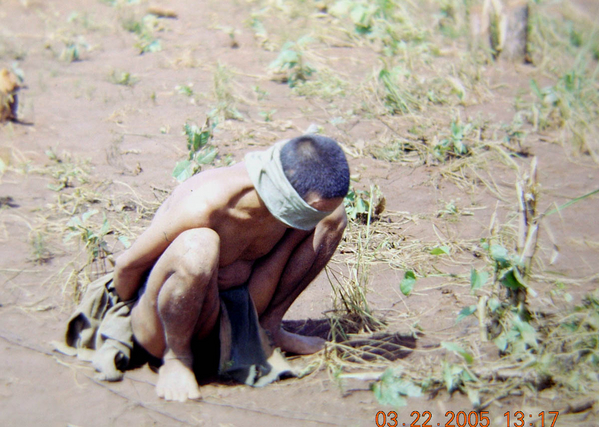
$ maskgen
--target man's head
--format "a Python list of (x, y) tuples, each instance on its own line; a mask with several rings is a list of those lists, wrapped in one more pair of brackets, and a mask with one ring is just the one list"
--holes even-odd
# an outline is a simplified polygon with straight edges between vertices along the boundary
[(349, 168), (343, 152), (335, 141), (321, 136), (307, 135), (286, 142), (282, 140), (266, 150), (247, 153), (245, 157), (246, 168), (257, 192), (271, 214), (290, 227), (305, 230), (314, 229), (318, 223), (341, 205), (349, 187)]
[[(288, 141), (281, 149), (280, 158), (284, 174), (292, 186), (303, 199), (313, 205), (313, 202), (320, 204), (319, 200), (336, 200), (343, 199), (349, 190), (349, 168), (346, 158), (342, 149), (333, 139), (318, 135), (304, 135)], [(321, 210), (328, 210), (317, 207)]]

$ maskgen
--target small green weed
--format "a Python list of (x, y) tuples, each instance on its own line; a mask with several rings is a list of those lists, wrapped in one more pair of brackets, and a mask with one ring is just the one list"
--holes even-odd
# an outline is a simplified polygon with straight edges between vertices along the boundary
[(465, 137), (469, 135), (473, 131), (473, 127), (472, 123), (462, 124), (454, 119), (451, 123), (450, 128), (450, 136), (441, 140), (433, 149), (434, 154), (439, 160), (443, 161), (450, 157), (461, 157), (467, 155), (470, 151), (469, 147), (464, 141)]
[(278, 57), (269, 65), (269, 69), (276, 73), (277, 79), (287, 83), (290, 87), (294, 87), (300, 82), (306, 81), (316, 70), (306, 61), (304, 52), (306, 47), (311, 41), (310, 37), (304, 36), (296, 42), (288, 42), (284, 44)]
[(567, 131), (568, 139), (577, 151), (590, 154), (595, 160), (599, 162), (599, 154), (594, 146), (592, 136), (594, 132), (594, 122), (599, 113), (599, 94), (597, 81), (595, 77), (588, 78), (584, 71), (584, 63), (574, 67), (567, 72), (553, 85), (549, 85), (541, 88), (533, 78), (530, 83), (534, 99), (531, 105), (524, 104), (525, 111), (529, 122), (533, 125), (535, 131), (554, 128), (562, 128)]
[(405, 69), (401, 67), (396, 67), (390, 70), (386, 63), (378, 74), (378, 81), (382, 84), (384, 104), (391, 114), (409, 114), (421, 109), (421, 105), (411, 88), (410, 80), (411, 74)]
[(213, 75), (213, 95), (216, 100), (216, 105), (209, 111), (208, 115), (215, 126), (226, 120), (243, 120), (243, 116), (239, 111), (237, 107), (238, 100), (233, 91), (233, 74), (225, 65), (218, 63)]
[(48, 188), (53, 191), (58, 192), (66, 188), (84, 184), (89, 181), (89, 172), (87, 164), (85, 162), (80, 164), (72, 159), (69, 153), (63, 153), (62, 156), (57, 155), (53, 149), (50, 149), (45, 152), (52, 164), (40, 171), (40, 173), (48, 173), (54, 178), (55, 182), (48, 184)]
[(69, 62), (73, 62), (80, 61), (82, 52), (89, 50), (89, 45), (85, 41), (84, 37), (76, 37), (78, 38), (68, 39), (64, 41), (64, 47), (59, 56), (62, 61)]
[(187, 146), (189, 154), (187, 159), (177, 163), (172, 174), (179, 182), (183, 182), (192, 176), (201, 171), (202, 166), (213, 163), (217, 156), (218, 152), (217, 148), (209, 144), (214, 127), (207, 121), (201, 129), (195, 125), (191, 125), (187, 123), (184, 126), (184, 132), (187, 138)]
[(96, 215), (99, 211), (96, 209), (83, 213), (81, 217), (75, 216), (67, 223), (67, 227), (70, 232), (64, 238), (65, 243), (76, 237), (83, 244), (88, 253), (88, 265), (97, 260), (103, 260), (112, 253), (109, 249), (108, 244), (104, 238), (111, 232), (110, 224), (105, 216), (103, 220), (102, 225), (99, 229), (89, 220), (92, 216)]
[(305, 80), (300, 83), (294, 85), (292, 91), (295, 95), (310, 97), (316, 97), (328, 101), (332, 101), (346, 96), (349, 83), (331, 70), (325, 67), (320, 67), (318, 72), (311, 80)]
[(397, 407), (407, 406), (407, 397), (421, 397), (423, 393), (421, 387), (413, 383), (410, 379), (403, 375), (403, 367), (395, 367), (389, 368), (384, 372), (379, 380), (371, 385), (371, 389), (379, 404)]
[(369, 40), (373, 43), (382, 46), (382, 52), (387, 56), (393, 56), (401, 52), (409, 50), (416, 45), (423, 45), (428, 36), (426, 26), (415, 17), (417, 9), (413, 3), (394, 0), (381, 0), (376, 2), (347, 0), (338, 0), (330, 9), (329, 13), (340, 18), (349, 18), (353, 26), (355, 33)]
[(144, 16), (141, 20), (137, 20), (134, 18), (125, 19), (122, 23), (123, 28), (127, 31), (133, 33), (137, 36), (137, 40), (134, 46), (136, 47), (140, 54), (158, 52), (162, 50), (161, 42), (155, 35), (156, 31), (161, 31), (162, 27), (157, 17), (153, 14), (149, 14)]
[(121, 71), (113, 70), (109, 76), (109, 80), (113, 83), (119, 85), (131, 87), (135, 85), (135, 84), (139, 82), (139, 78), (126, 71)]
[(180, 94), (190, 97), (194, 95), (193, 87), (193, 83), (187, 83), (189, 84), (177, 85), (174, 89)]
[(264, 100), (268, 98), (269, 94), (269, 92), (261, 88), (260, 86), (256, 85), (252, 87), (257, 97), (258, 101)]
[(265, 122), (272, 122), (273, 118), (272, 117), (277, 111), (276, 109), (272, 109), (268, 111), (260, 111), (259, 114), (263, 118)]
[(468, 20), (469, 11), (472, 0), (439, 0), (440, 6), (439, 28), (442, 34), (452, 39), (456, 39), (467, 35), (469, 31)]
[(31, 261), (36, 264), (42, 264), (46, 263), (51, 260), (54, 256), (48, 246), (47, 239), (47, 233), (43, 231), (38, 229), (39, 230), (33, 230), (30, 234), (31, 254), (32, 256)]
[(357, 221), (365, 224), (368, 219), (373, 220), (377, 218), (385, 210), (386, 200), (378, 186), (371, 186), (370, 191), (360, 190), (355, 190), (351, 185), (348, 193), (344, 199), (344, 204), (348, 218), (353, 221)]

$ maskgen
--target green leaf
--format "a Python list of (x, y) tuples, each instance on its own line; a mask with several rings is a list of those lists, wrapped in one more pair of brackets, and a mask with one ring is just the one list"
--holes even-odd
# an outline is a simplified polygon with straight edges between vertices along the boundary
[(92, 209), (94, 210), (90, 210), (82, 214), (82, 221), (83, 223), (87, 222), (88, 219), (99, 212), (97, 209)]
[(142, 53), (146, 53), (147, 52), (152, 53), (161, 51), (162, 49), (160, 41), (161, 40), (155, 39), (148, 44), (142, 47)]
[(204, 150), (197, 155), (195, 159), (197, 163), (202, 164), (208, 164), (212, 163), (215, 159), (218, 153), (218, 149), (215, 147), (211, 147)]
[(473, 363), (473, 359), (472, 355), (465, 350), (459, 345), (455, 343), (447, 342), (441, 342), (441, 346), (444, 348), (457, 354), (464, 358), (464, 360), (469, 364)]
[(499, 299), (496, 298), (492, 298), (488, 301), (487, 305), (491, 311), (492, 312), (494, 313), (500, 306), (501, 308), (501, 303)]
[(409, 296), (411, 293), (413, 289), (416, 282), (416, 277), (413, 271), (409, 270), (404, 273), (404, 277), (400, 284), (400, 289), (403, 294), (407, 296)]
[(82, 226), (82, 223), (80, 218), (76, 216), (75, 216), (71, 218), (67, 224), (67, 226), (71, 229), (76, 229), (80, 226)]
[(192, 176), (193, 172), (193, 167), (191, 161), (187, 160), (184, 160), (177, 163), (174, 169), (172, 175), (178, 180), (176, 181), (182, 182)]
[(507, 348), (508, 342), (507, 337), (505, 333), (503, 333), (493, 340), (495, 341), (494, 342), (500, 351), (505, 352)]
[(465, 154), (467, 153), (467, 149), (466, 145), (460, 140), (454, 140), (453, 146), (454, 144), (454, 152), (459, 155)]
[(555, 209), (553, 209), (545, 214), (546, 216), (551, 215), (564, 209), (572, 205), (573, 204), (585, 199), (595, 194), (599, 193), (599, 189), (597, 189), (584, 195), (573, 199), (561, 205)]
[(118, 239), (123, 245), (126, 248), (124, 249), (128, 249), (131, 245), (131, 244), (127, 236), (119, 236)]
[(455, 390), (461, 385), (462, 381), (461, 377), (464, 369), (460, 366), (447, 363), (443, 363), (443, 380), (445, 384), (447, 389), (450, 393)]
[(506, 271), (500, 279), (500, 282), (505, 286), (510, 289), (515, 290), (526, 287), (518, 278), (518, 276), (514, 274), (514, 267)]
[(401, 378), (401, 370), (399, 369), (389, 368), (384, 372), (379, 381), (373, 384), (371, 388), (380, 404), (398, 407), (407, 405), (406, 397), (418, 397), (422, 396), (422, 389), (408, 380)]
[(110, 225), (107, 219), (108, 218), (104, 218), (103, 224), (100, 231), (100, 235), (106, 235), (110, 230)]
[(460, 311), (456, 320), (456, 323), (460, 322), (460, 321), (476, 312), (477, 310), (477, 305), (471, 305), (467, 307), (466, 307)]
[(537, 333), (534, 327), (528, 323), (522, 320), (516, 315), (513, 319), (513, 325), (519, 334), (522, 340), (532, 348), (538, 348)]
[(440, 255), (447, 254), (447, 256), (450, 252), (450, 248), (447, 246), (440, 246), (442, 247), (437, 247), (431, 250), (430, 253), (430, 254), (435, 255)]
[(531, 79), (530, 84), (532, 90), (535, 95), (541, 100), (543, 99), (543, 95), (537, 83), (534, 79)]
[(489, 247), (491, 257), (502, 267), (509, 265), (508, 253), (507, 249), (500, 245), (494, 244)]
[(479, 273), (478, 271), (473, 268), (471, 270), (471, 291), (473, 292), (477, 290), (482, 288), (486, 283), (488, 279), (489, 276), (487, 272), (483, 272)]
[(397, 407), (402, 407), (407, 405), (407, 400), (399, 394), (394, 394), (390, 393), (387, 389), (381, 382), (377, 382), (372, 385), (371, 388), (377, 401), (382, 405), (387, 405)]

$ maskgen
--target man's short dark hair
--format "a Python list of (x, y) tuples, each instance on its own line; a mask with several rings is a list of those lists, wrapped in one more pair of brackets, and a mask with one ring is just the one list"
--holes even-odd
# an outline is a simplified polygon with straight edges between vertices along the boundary
[(285, 175), (293, 187), (304, 200), (309, 193), (314, 192), (324, 199), (331, 199), (346, 196), (349, 188), (350, 175), (347, 160), (343, 151), (336, 141), (330, 138), (318, 135), (304, 135), (291, 140), (282, 147), (280, 158)]

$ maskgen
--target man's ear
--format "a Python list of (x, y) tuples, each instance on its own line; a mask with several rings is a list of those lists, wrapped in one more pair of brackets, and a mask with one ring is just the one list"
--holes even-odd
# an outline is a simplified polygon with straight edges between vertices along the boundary
[(342, 203), (344, 198), (340, 197), (331, 199), (326, 199), (313, 191), (306, 196), (304, 200), (311, 206), (316, 209), (320, 211), (327, 212), (332, 212)]

